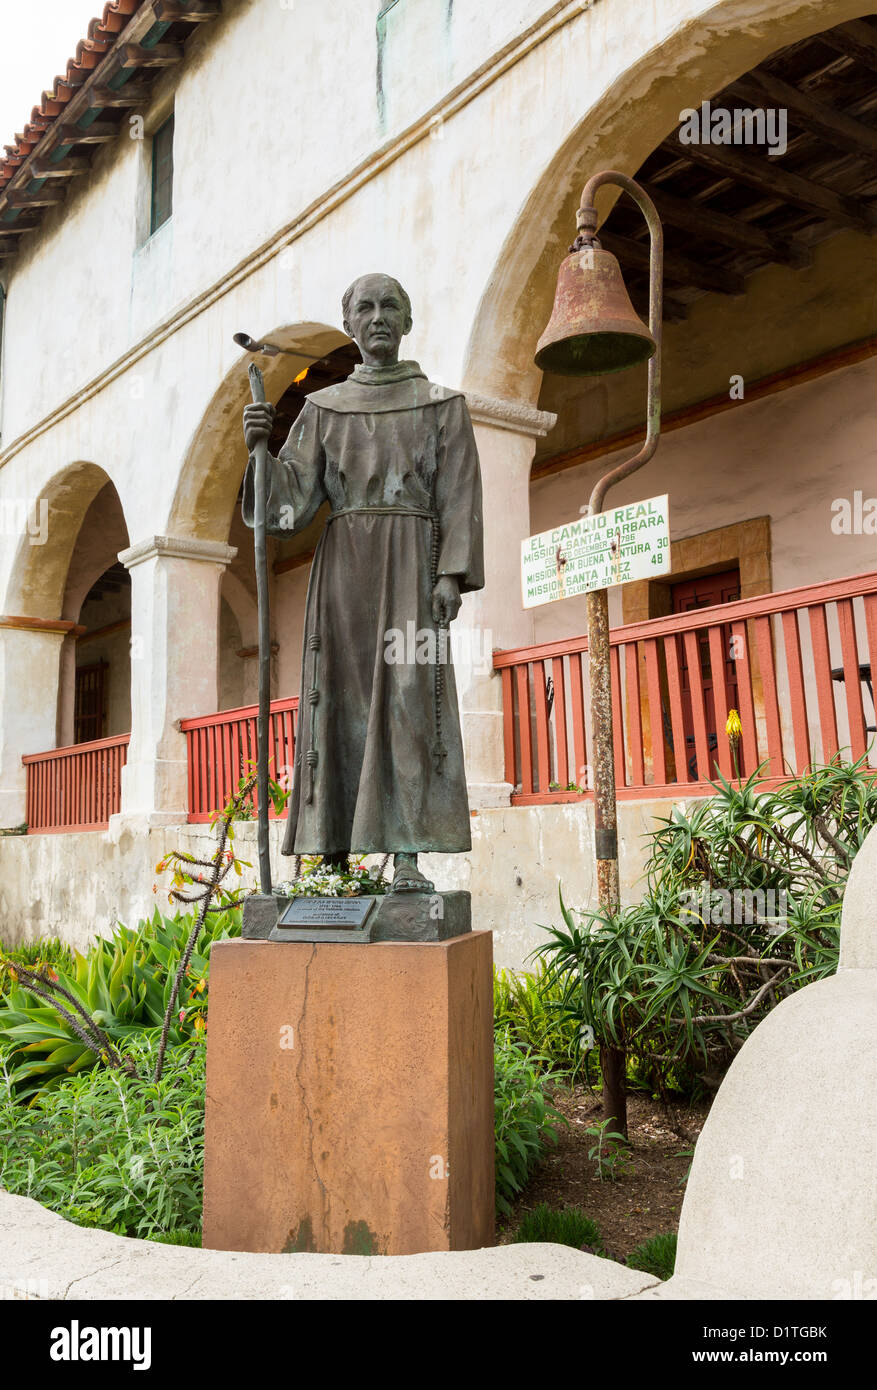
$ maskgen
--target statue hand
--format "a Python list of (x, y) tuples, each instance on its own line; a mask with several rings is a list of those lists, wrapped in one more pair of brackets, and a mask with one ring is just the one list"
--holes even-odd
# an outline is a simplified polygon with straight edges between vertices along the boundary
[(275, 407), (269, 403), (251, 403), (245, 406), (243, 413), (243, 424), (245, 441), (248, 449), (251, 453), (256, 444), (268, 438), (272, 430), (275, 413)]
[(432, 599), (432, 612), (433, 622), (450, 624), (456, 617), (461, 607), (461, 599), (458, 580), (455, 576), (446, 575), (439, 578), (433, 590)]

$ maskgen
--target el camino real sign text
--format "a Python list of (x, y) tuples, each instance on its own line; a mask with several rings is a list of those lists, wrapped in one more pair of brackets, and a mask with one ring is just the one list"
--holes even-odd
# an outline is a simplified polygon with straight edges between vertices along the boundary
[(522, 541), (522, 590), (524, 607), (528, 608), (602, 588), (651, 577), (670, 570), (668, 499), (667, 494), (577, 519)]

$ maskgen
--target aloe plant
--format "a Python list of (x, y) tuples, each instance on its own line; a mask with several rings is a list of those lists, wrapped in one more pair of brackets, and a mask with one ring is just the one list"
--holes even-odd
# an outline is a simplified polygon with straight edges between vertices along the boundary
[(567, 1016), (592, 1034), (600, 1047), (604, 1081), (604, 1115), (625, 1130), (624, 1069), (612, 1073), (605, 1060), (633, 1058), (663, 1093), (671, 1073), (715, 1085), (755, 1025), (781, 1000), (805, 984), (833, 973), (837, 966), (841, 907), (850, 867), (869, 830), (877, 823), (877, 783), (865, 759), (816, 768), (778, 788), (764, 788), (760, 771), (736, 783), (717, 778), (714, 796), (674, 810), (653, 832), (642, 901), (614, 912), (569, 909), (559, 894), (562, 926), (548, 928), (549, 938), (536, 954), (546, 960), (548, 977), (561, 990)]

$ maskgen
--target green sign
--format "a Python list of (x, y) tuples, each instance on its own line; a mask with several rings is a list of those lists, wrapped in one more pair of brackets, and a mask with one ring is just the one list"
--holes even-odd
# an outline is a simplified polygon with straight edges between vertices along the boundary
[(591, 516), (585, 516), (528, 538), (522, 542), (522, 593), (524, 608), (537, 606), (594, 590), (652, 577), (670, 570), (668, 494), (625, 505)]

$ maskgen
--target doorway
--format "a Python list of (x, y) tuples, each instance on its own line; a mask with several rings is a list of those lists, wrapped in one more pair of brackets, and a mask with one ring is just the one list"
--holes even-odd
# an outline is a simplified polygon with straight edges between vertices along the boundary
[(107, 674), (110, 664), (106, 661), (99, 661), (91, 665), (78, 667), (75, 674), (74, 730), (74, 742), (78, 744), (99, 739), (104, 736), (107, 716)]
[[(689, 777), (703, 782), (716, 774), (712, 753), (717, 749), (719, 734), (715, 710), (714, 681), (707, 629), (701, 629), (696, 632), (698, 658), (704, 698), (710, 767), (698, 768), (691, 699), (691, 677), (682, 636), (676, 638), (680, 675), (686, 757)], [(720, 572), (683, 580), (670, 585), (671, 611), (675, 614), (735, 601), (741, 597), (740, 572), (739, 565)], [(722, 644), (724, 652), (724, 675), (729, 707), (738, 708), (736, 669), (731, 646), (731, 630), (729, 625), (722, 628)]]

